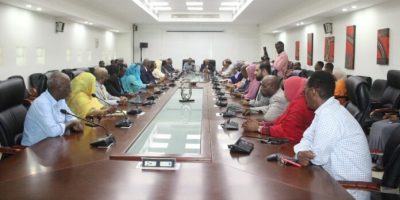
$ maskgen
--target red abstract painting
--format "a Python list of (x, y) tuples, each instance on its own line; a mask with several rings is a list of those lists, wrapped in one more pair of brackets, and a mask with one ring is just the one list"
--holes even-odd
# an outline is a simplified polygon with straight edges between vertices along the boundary
[(389, 28), (384, 28), (386, 29), (382, 29), (378, 30), (378, 34), (377, 51), (377, 64), (382, 65), (388, 65), (389, 63)]
[(307, 48), (307, 65), (312, 66), (313, 64), (313, 33), (309, 33), (308, 35)]
[(355, 40), (356, 26), (354, 25), (352, 26), (347, 26), (346, 31), (346, 46), (345, 53), (346, 51), (345, 58), (345, 68), (348, 69), (354, 69), (355, 50)]
[(335, 39), (332, 35), (331, 37), (325, 37), (325, 41), (324, 56), (324, 61), (331, 63), (335, 62), (334, 61), (334, 43)]
[(300, 41), (296, 41), (295, 44), (295, 60), (299, 61), (300, 57), (299, 59), (300, 44)]

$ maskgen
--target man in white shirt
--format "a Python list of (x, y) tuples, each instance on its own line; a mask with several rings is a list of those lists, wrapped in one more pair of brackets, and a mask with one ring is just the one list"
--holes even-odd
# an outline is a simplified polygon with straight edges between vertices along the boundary
[(104, 85), (104, 83), (109, 77), (108, 71), (105, 68), (97, 67), (96, 66), (94, 74), (96, 78), (96, 94), (97, 98), (104, 100), (102, 102), (100, 99), (100, 102), (106, 106), (109, 104), (114, 105), (122, 104), (126, 104), (128, 99), (124, 96), (118, 97), (113, 96), (108, 93)]
[[(315, 116), (311, 124), (304, 133), (300, 143), (294, 146), (294, 151), (300, 163), (304, 166), (311, 164), (322, 166), (335, 180), (354, 181), (360, 181), (371, 182), (371, 158), (366, 137), (360, 125), (350, 113), (333, 97), (335, 86), (335, 79), (330, 73), (319, 71), (313, 74), (308, 81), (305, 90), (306, 99), (309, 108), (315, 110)], [(361, 198), (362, 193), (349, 190), (350, 193), (357, 199)]]
[(276, 76), (272, 75), (268, 75), (263, 78), (263, 79), (260, 85), (260, 92), (262, 96), (270, 98), (269, 99), (269, 104), (267, 105), (262, 106), (258, 107), (252, 107), (248, 109), (243, 112), (243, 115), (248, 115), (252, 113), (263, 113), (264, 115), (264, 120), (268, 121), (269, 122), (274, 122), (276, 118), (278, 118), (285, 110), (287, 106), (288, 102), (285, 96), (283, 91), (280, 87), (280, 80), (281, 79)]
[(67, 75), (60, 72), (54, 72), (49, 79), (47, 83), (48, 89), (35, 99), (29, 109), (24, 124), (24, 130), (21, 144), (25, 146), (30, 146), (39, 142), (48, 137), (52, 137), (63, 136), (67, 129), (76, 132), (80, 132), (84, 129), (80, 122), (73, 116), (62, 114), (59, 110), (64, 109), (69, 113), (73, 113), (68, 107), (65, 100), (69, 95), (71, 90), (69, 77)]

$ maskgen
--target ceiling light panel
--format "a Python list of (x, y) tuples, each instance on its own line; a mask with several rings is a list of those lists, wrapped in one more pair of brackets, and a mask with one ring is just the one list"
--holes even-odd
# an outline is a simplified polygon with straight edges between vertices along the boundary
[(187, 7), (188, 10), (193, 11), (202, 11), (203, 9), (203, 7)]
[(193, 6), (203, 6), (203, 2), (199, 1), (188, 1), (187, 3), (186, 1), (186, 6), (190, 7)]

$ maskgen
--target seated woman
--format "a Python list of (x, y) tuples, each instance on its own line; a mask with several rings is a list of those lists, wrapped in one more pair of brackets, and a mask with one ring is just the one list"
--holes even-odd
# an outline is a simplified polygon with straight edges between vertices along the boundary
[(310, 125), (314, 117), (314, 112), (308, 108), (304, 94), (304, 88), (306, 83), (306, 79), (299, 77), (295, 76), (289, 78), (284, 81), (284, 93), (289, 103), (288, 107), (286, 109), (282, 115), (276, 119), (274, 123), (268, 122), (262, 122), (260, 123), (254, 120), (249, 120), (243, 123), (243, 127), (245, 131), (250, 131), (259, 132), (264, 135), (268, 135), (274, 137), (287, 138), (292, 142), (297, 143), (302, 139), (303, 133)]
[(260, 82), (256, 80), (255, 69), (256, 71), (257, 64), (250, 64), (247, 68), (246, 70), (247, 72), (249, 83), (249, 85), (247, 89), (244, 93), (244, 95), (243, 97), (248, 100), (251, 100), (256, 98), (259, 89), (260, 83)]
[(166, 75), (162, 72), (161, 68), (162, 62), (161, 60), (157, 60), (153, 62), (150, 63), (153, 65), (154, 69), (152, 73), (154, 77), (158, 80), (163, 81), (165, 79)]
[(108, 113), (114, 112), (116, 108), (114, 107), (107, 107), (100, 103), (97, 98), (91, 95), (96, 93), (96, 81), (95, 76), (88, 72), (83, 72), (80, 74), (71, 81), (71, 93), (68, 99), (68, 105), (73, 112), (74, 113), (81, 118), (92, 117), (99, 117), (104, 116)]
[(347, 104), (348, 100), (346, 84), (346, 75), (343, 71), (339, 70), (337, 70), (332, 74), (334, 75), (336, 80), (336, 84), (334, 94), (335, 98), (339, 101), (341, 105), (345, 106)]
[(147, 89), (147, 85), (143, 83), (140, 77), (141, 72), (140, 71), (140, 65), (136, 64), (130, 64), (128, 68), (125, 73), (121, 78), (122, 85), (125, 91), (129, 93), (135, 93), (143, 89)]

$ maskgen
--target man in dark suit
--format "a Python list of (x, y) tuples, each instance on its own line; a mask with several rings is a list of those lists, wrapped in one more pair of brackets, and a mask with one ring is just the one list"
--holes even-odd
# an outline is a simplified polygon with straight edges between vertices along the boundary
[(212, 73), (211, 74), (215, 72), (215, 66), (212, 62), (211, 64), (208, 59), (205, 59), (203, 62), (202, 66), (201, 64), (200, 72), (208, 73)]
[(143, 63), (142, 63), (140, 71), (141, 73), (140, 77), (143, 83), (146, 84), (156, 83), (154, 76), (153, 77), (152, 72), (154, 69), (154, 65), (152, 65), (151, 61), (147, 59), (144, 59)]

